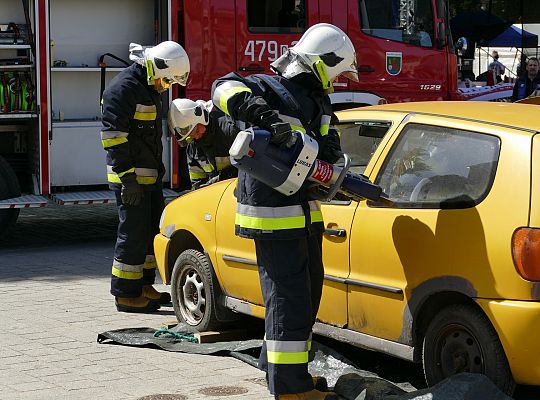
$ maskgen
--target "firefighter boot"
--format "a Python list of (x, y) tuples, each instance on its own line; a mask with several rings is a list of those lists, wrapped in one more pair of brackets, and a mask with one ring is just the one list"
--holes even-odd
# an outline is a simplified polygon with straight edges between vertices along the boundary
[(171, 297), (169, 293), (163, 292), (159, 292), (151, 285), (144, 285), (142, 291), (142, 295), (147, 298), (154, 301), (158, 302), (161, 305), (169, 304), (171, 301)]
[(122, 312), (141, 313), (150, 313), (159, 309), (160, 307), (158, 302), (147, 298), (142, 295), (134, 298), (115, 297), (115, 302), (117, 310)]
[(322, 391), (328, 391), (328, 384), (326, 378), (321, 376), (313, 376), (312, 379), (314, 387), (315, 390)]
[(301, 393), (291, 394), (284, 394), (275, 396), (275, 399), (282, 400), (340, 400), (337, 394), (333, 392), (324, 392), (316, 390), (312, 390), (310, 391)]

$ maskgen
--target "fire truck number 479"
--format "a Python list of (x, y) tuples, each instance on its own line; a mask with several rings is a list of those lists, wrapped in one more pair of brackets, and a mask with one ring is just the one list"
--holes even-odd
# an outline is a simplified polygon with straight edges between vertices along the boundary
[[(252, 62), (256, 61), (260, 62), (268, 60), (269, 61), (273, 61), (287, 51), (289, 45), (285, 44), (280, 44), (276, 41), (254, 40), (248, 40), (244, 53), (244, 55)], [(290, 46), (294, 46), (298, 41), (293, 41)]]

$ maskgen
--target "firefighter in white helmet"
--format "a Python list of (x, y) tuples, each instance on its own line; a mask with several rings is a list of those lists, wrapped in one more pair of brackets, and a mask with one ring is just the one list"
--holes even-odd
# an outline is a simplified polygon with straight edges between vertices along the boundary
[[(324, 228), (320, 206), (306, 182), (296, 194), (287, 197), (244, 172), (240, 171), (236, 193), (238, 202), (235, 231), (238, 236), (254, 239), (261, 286), (266, 311), (265, 324), (266, 332), (258, 367), (266, 371), (270, 391), (278, 399), (335, 399), (337, 395), (323, 390), (323, 381), (311, 377), (307, 370), (312, 327), (316, 317), (321, 297), (324, 274), (322, 259), (322, 235)], [(341, 75), (357, 80), (355, 48), (345, 33), (333, 25), (322, 23), (308, 29), (297, 44), (271, 64), (276, 76), (254, 75), (245, 77), (232, 73), (214, 81), (212, 93), (214, 104), (242, 126), (257, 126), (271, 133), (271, 142), (284, 146), (290, 145), (292, 129), (302, 131), (315, 138), (320, 146), (317, 158), (334, 164), (339, 159), (340, 145), (338, 132), (332, 125), (334, 118), (328, 94), (335, 79)]]
[(110, 188), (115, 192), (119, 217), (118, 235), (115, 248), (111, 280), (111, 293), (115, 298), (117, 310), (127, 312), (153, 312), (163, 304), (170, 302), (170, 294), (160, 293), (153, 287), (156, 265), (153, 248), (153, 238), (158, 231), (159, 219), (164, 206), (162, 180), (165, 170), (162, 160), (162, 93), (175, 83), (186, 85), (190, 70), (188, 56), (180, 44), (167, 40), (154, 47), (145, 48), (136, 44), (130, 44), (130, 59), (135, 62), (116, 76), (104, 92), (101, 139), (104, 148), (107, 152), (107, 175)]
[(237, 169), (230, 164), (229, 150), (239, 130), (230, 118), (218, 109), (212, 110), (213, 106), (211, 101), (183, 99), (176, 99), (172, 102), (169, 114), (169, 127), (181, 146), (187, 146), (186, 152), (190, 179), (193, 189), (218, 181), (232, 178), (237, 176)]

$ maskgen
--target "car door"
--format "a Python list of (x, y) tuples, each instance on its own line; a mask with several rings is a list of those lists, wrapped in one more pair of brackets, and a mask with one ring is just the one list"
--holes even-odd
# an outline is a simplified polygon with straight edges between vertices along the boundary
[[(392, 137), (372, 170), (367, 171), (371, 179), (381, 186), (396, 203), (393, 207), (383, 207), (364, 201), (358, 206), (351, 230), (349, 292), (348, 300), (349, 328), (363, 333), (390, 340), (410, 344), (412, 317), (420, 300), (429, 293), (448, 290), (457, 291), (473, 297), (481, 293), (492, 298), (499, 296), (505, 285), (498, 285), (491, 268), (500, 261), (487, 255), (498, 254), (504, 241), (509, 246), (514, 228), (526, 221), (528, 176), (513, 176), (514, 182), (504, 173), (495, 181), (497, 167), (527, 172), (530, 159), (526, 152), (529, 138), (517, 135), (505, 143), (507, 152), (501, 152), (502, 139), (509, 136), (508, 129), (467, 121), (451, 120), (434, 116), (411, 115)], [(505, 218), (496, 218), (501, 211), (501, 201), (513, 204), (505, 213)], [(501, 259), (501, 265), (512, 265), (511, 255), (509, 250)], [(516, 189), (516, 193), (508, 194), (508, 185)], [(510, 156), (512, 152), (523, 156)], [(501, 234), (506, 240), (501, 242)]]
[[(348, 320), (347, 301), (347, 280), (350, 273), (349, 258), (351, 231), (351, 226), (358, 203), (339, 194), (334, 200), (322, 204), (322, 210), (325, 229), (323, 240), (323, 260), (325, 271), (325, 277), (322, 298), (317, 320), (336, 326), (345, 326)], [(378, 114), (371, 112), (365, 112), (355, 113), (343, 112), (339, 114), (340, 122), (337, 127), (340, 132), (342, 150), (352, 159), (350, 171), (362, 175), (388, 130), (398, 125), (401, 120), (399, 113), (385, 120), (380, 120)], [(362, 115), (359, 119), (351, 119), (353, 115)], [(338, 166), (343, 165), (338, 162)]]
[(216, 251), (217, 273), (223, 289), (228, 296), (247, 301), (254, 304), (263, 305), (256, 259), (254, 241), (250, 239), (246, 239), (235, 235), (235, 218), (237, 201), (234, 192), (237, 183), (235, 182), (229, 186), (224, 193), (217, 211), (216, 220)]
[(238, 71), (245, 74), (270, 72), (269, 64), (276, 59), (299, 40), (302, 34), (309, 26), (318, 22), (318, 2), (314, 0), (286, 0), (282, 1), (264, 0), (236, 0), (236, 45)]

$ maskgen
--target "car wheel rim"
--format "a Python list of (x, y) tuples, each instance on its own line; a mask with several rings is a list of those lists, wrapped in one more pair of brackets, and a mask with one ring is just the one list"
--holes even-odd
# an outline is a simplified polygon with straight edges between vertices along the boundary
[(440, 331), (437, 338), (436, 358), (436, 364), (442, 377), (447, 377), (461, 372), (480, 373), (484, 373), (484, 359), (479, 341), (466, 327), (458, 324), (453, 324), (445, 327)]
[(195, 269), (190, 267), (185, 270), (180, 281), (180, 287), (181, 293), (179, 293), (182, 299), (180, 306), (181, 313), (187, 323), (191, 325), (198, 325), (205, 315), (206, 304), (204, 284), (200, 275)]

